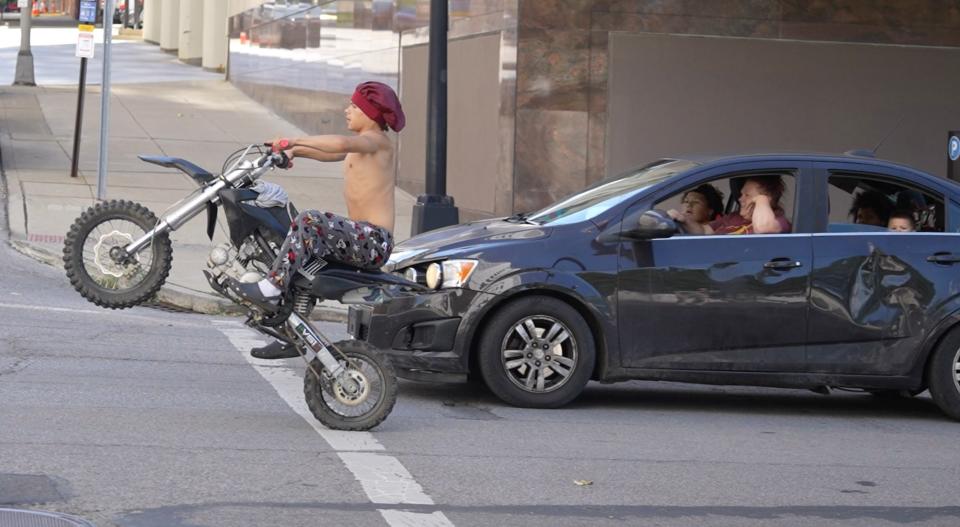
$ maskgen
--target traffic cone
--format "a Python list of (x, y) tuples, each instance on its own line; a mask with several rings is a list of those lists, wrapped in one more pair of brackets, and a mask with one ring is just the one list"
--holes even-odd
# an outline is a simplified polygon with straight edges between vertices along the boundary
[(32, 5), (32, 11), (31, 16), (35, 17), (39, 16), (40, 12), (38, 2), (34, 1)]

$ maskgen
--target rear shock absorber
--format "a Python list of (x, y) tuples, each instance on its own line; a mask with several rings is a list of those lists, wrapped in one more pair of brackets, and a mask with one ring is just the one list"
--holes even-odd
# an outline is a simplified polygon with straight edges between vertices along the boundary
[(293, 302), (293, 308), (296, 313), (304, 317), (308, 316), (311, 309), (314, 305), (315, 301), (314, 297), (308, 293), (302, 292), (298, 292), (294, 295)]

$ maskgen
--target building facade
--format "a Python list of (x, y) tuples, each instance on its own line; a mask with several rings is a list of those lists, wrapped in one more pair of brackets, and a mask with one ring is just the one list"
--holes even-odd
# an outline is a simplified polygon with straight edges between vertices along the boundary
[[(449, 42), (449, 119), (447, 187), (466, 219), (537, 209), (602, 178), (658, 158), (707, 153), (872, 149), (885, 138), (877, 154), (945, 177), (947, 132), (960, 128), (960, 103), (952, 97), (960, 72), (960, 3), (934, 0), (451, 0)], [(342, 111), (355, 84), (377, 79), (398, 89), (408, 116), (408, 128), (398, 135), (397, 183), (415, 195), (424, 191), (426, 88), (429, 0), (334, 0), (314, 3), (264, 4), (238, 13), (229, 20), (229, 79), (244, 91), (312, 133), (343, 132)]]

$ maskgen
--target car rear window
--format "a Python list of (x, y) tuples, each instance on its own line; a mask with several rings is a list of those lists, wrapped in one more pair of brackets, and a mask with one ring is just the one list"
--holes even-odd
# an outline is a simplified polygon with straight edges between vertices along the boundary
[(885, 175), (839, 172), (832, 172), (828, 180), (829, 218), (826, 232), (871, 232), (888, 230), (895, 218), (902, 218), (912, 225), (912, 231), (927, 232), (944, 232), (945, 217), (943, 197), (937, 193), (911, 185), (904, 181)]

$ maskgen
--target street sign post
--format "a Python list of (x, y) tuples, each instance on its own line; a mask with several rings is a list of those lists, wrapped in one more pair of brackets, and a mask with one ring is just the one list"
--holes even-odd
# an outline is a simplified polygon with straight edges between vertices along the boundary
[[(16, 62), (15, 71), (14, 85), (35, 86), (34, 63), (31, 46), (32, 11), (30, 7), (20, 7), (20, 31), (21, 43)], [(26, 5), (22, 3), (17, 3), (21, 6)]]
[(94, 25), (81, 24), (78, 28), (78, 37), (76, 51), (75, 55), (81, 59), (80, 70), (78, 85), (78, 97), (75, 126), (73, 147), (71, 163), (71, 177), (78, 177), (78, 170), (79, 152), (81, 140), (82, 125), (87, 65), (87, 59), (93, 58), (95, 46), (94, 41)]
[(111, 58), (112, 25), (114, 0), (105, 0), (103, 20), (103, 58), (101, 92), (100, 150), (99, 156), (97, 196), (98, 200), (104, 200), (106, 196), (107, 186), (108, 145), (109, 127), (110, 66)]

